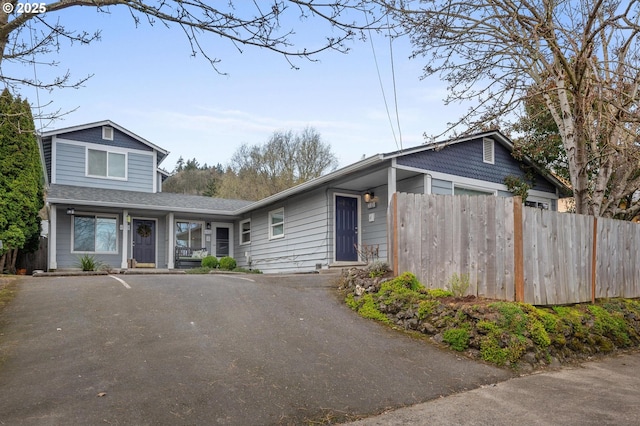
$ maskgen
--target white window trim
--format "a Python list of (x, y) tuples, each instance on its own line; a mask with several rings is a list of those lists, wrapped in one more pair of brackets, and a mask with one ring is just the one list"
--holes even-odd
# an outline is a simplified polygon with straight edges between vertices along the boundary
[[(358, 247), (362, 247), (362, 232), (360, 231), (362, 228), (361, 224), (362, 218), (362, 200), (361, 196), (356, 195), (347, 193), (335, 192), (333, 195), (333, 222), (332, 226), (333, 230), (333, 254), (332, 256), (334, 264), (339, 261), (336, 258), (336, 205), (338, 196), (342, 197), (346, 197), (355, 198), (357, 201), (357, 223), (358, 233), (357, 235), (358, 239), (357, 243)], [(360, 262), (361, 258), (358, 252), (358, 258)]]
[[(120, 235), (119, 228), (118, 215), (107, 214), (103, 214), (90, 212), (74, 212), (76, 213), (70, 216), (71, 228), (70, 253), (75, 254), (98, 254), (115, 255), (119, 254), (119, 243)], [(76, 251), (74, 246), (75, 236), (75, 228), (74, 224), (75, 216), (84, 216), (98, 218), (116, 218), (116, 251)]]
[(497, 196), (499, 191), (492, 189), (481, 186), (478, 186), (465, 184), (461, 184), (456, 182), (452, 182), (452, 194), (455, 194), (455, 188), (459, 188), (486, 193), (488, 195), (492, 195)]
[(213, 255), (218, 256), (216, 251), (217, 241), (216, 228), (228, 228), (229, 242), (228, 240), (229, 248), (229, 252), (228, 256), (235, 257), (234, 246), (233, 229), (234, 227), (232, 223), (222, 222), (211, 222), (211, 229), (212, 233), (211, 244), (211, 248), (210, 253)]
[[(487, 164), (495, 164), (495, 142), (493, 139), (489, 138), (483, 138), (483, 162)], [(486, 149), (490, 146), (490, 152)], [(488, 154), (490, 158), (487, 158)]]
[[(251, 242), (251, 219), (246, 219), (239, 222), (239, 245), (249, 245)], [(249, 223), (249, 229), (247, 232), (243, 232), (243, 224), (246, 224), (244, 223)], [(243, 236), (244, 234), (248, 234), (248, 241), (243, 241)]]
[[(109, 126), (102, 126), (102, 139), (105, 140), (113, 141), (114, 139), (114, 135), (115, 131), (113, 127)], [(110, 136), (109, 138), (109, 134), (110, 132)]]
[[(87, 146), (85, 148), (85, 176), (93, 178), (102, 179), (122, 181), (128, 181), (128, 152), (124, 151), (108, 149), (104, 149), (104, 147), (98, 148)], [(107, 153), (107, 174), (108, 172), (108, 158), (109, 154), (115, 154), (124, 155), (125, 177), (115, 177), (109, 176), (93, 175), (89, 173), (89, 150), (100, 151)]]
[[(201, 240), (203, 247), (193, 247), (189, 246), (187, 247), (198, 249), (202, 248), (206, 246), (205, 235), (206, 224), (204, 221), (187, 219), (176, 219), (174, 224), (173, 229), (175, 243), (177, 246), (177, 223), (180, 222), (192, 223), (196, 223), (201, 225), (200, 230), (201, 228)], [(191, 230), (189, 227), (189, 245), (191, 242)]]
[[(284, 238), (285, 234), (285, 224), (284, 207), (282, 207), (268, 212), (268, 218), (269, 240), (279, 239)], [(272, 216), (277, 213), (282, 213), (283, 219), (281, 223), (277, 224), (272, 224)], [(273, 235), (273, 230), (274, 226), (278, 226), (281, 225), (283, 230), (282, 234), (277, 235)]]

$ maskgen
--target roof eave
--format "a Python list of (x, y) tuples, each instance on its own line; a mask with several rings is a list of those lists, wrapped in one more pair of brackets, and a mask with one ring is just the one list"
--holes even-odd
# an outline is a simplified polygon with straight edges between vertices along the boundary
[(149, 210), (165, 212), (184, 213), (195, 213), (207, 215), (212, 215), (227, 216), (230, 218), (236, 218), (237, 214), (233, 211), (225, 210), (215, 210), (199, 208), (188, 208), (182, 207), (149, 205), (143, 204), (118, 203), (99, 201), (92, 201), (61, 198), (51, 198), (47, 197), (46, 201), (50, 204), (67, 204), (77, 206), (115, 208), (119, 208), (131, 210)]
[(377, 154), (322, 176), (313, 179), (248, 205), (235, 211), (238, 216), (248, 212), (271, 204), (281, 200), (318, 187), (335, 179), (337, 179), (379, 163), (385, 160), (382, 154)]

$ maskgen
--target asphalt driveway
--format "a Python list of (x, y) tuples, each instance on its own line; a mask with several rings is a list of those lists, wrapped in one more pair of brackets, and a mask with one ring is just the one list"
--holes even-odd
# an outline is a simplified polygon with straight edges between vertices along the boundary
[(178, 275), (133, 275), (114, 278), (109, 276), (26, 278), (20, 283), (18, 295), (0, 318), (0, 424), (67, 425), (105, 424), (165, 425), (217, 424), (230, 425), (295, 424), (352, 420), (508, 379), (511, 373), (459, 357), (359, 317), (338, 300), (330, 275), (273, 276)]

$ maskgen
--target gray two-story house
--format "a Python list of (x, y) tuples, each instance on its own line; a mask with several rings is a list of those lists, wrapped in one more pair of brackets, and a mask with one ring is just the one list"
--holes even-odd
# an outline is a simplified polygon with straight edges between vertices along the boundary
[(115, 269), (138, 267), (173, 269), (184, 265), (180, 258), (184, 253), (198, 257), (204, 254), (235, 257), (240, 267), (260, 269), (265, 272), (300, 272), (362, 263), (365, 250), (387, 261), (387, 207), (394, 192), (512, 196), (505, 183), (505, 176), (533, 179), (534, 186), (529, 192), (527, 204), (554, 210), (561, 192), (567, 188), (552, 176), (526, 160), (518, 161), (511, 154), (514, 145), (501, 132), (491, 131), (449, 141), (373, 156), (259, 201), (253, 202), (168, 193), (162, 192), (162, 182), (168, 175), (159, 167), (168, 152), (109, 120), (47, 132), (41, 135), (41, 151), (47, 179), (47, 204), (49, 211), (49, 270), (77, 268), (79, 257), (88, 254)]

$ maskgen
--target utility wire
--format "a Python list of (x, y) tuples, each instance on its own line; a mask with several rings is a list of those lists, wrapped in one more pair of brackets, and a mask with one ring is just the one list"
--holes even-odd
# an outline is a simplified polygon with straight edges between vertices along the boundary
[(403, 150), (403, 145), (401, 128), (400, 124), (398, 107), (397, 92), (396, 83), (394, 59), (392, 43), (394, 39), (391, 37), (391, 33), (389, 25), (389, 18), (387, 14), (387, 27), (389, 34), (389, 42), (390, 58), (392, 74), (393, 89), (396, 119), (398, 130), (400, 145), (400, 150)]
[[(401, 149), (401, 145), (398, 144), (398, 140), (396, 136), (395, 130), (391, 116), (382, 80), (379, 66), (376, 53), (374, 44), (372, 38), (370, 29), (368, 29), (369, 35), (369, 39), (371, 46), (380, 86), (389, 122), (396, 147), (399, 151)], [(368, 18), (365, 11), (365, 17), (368, 28), (369, 25)]]

